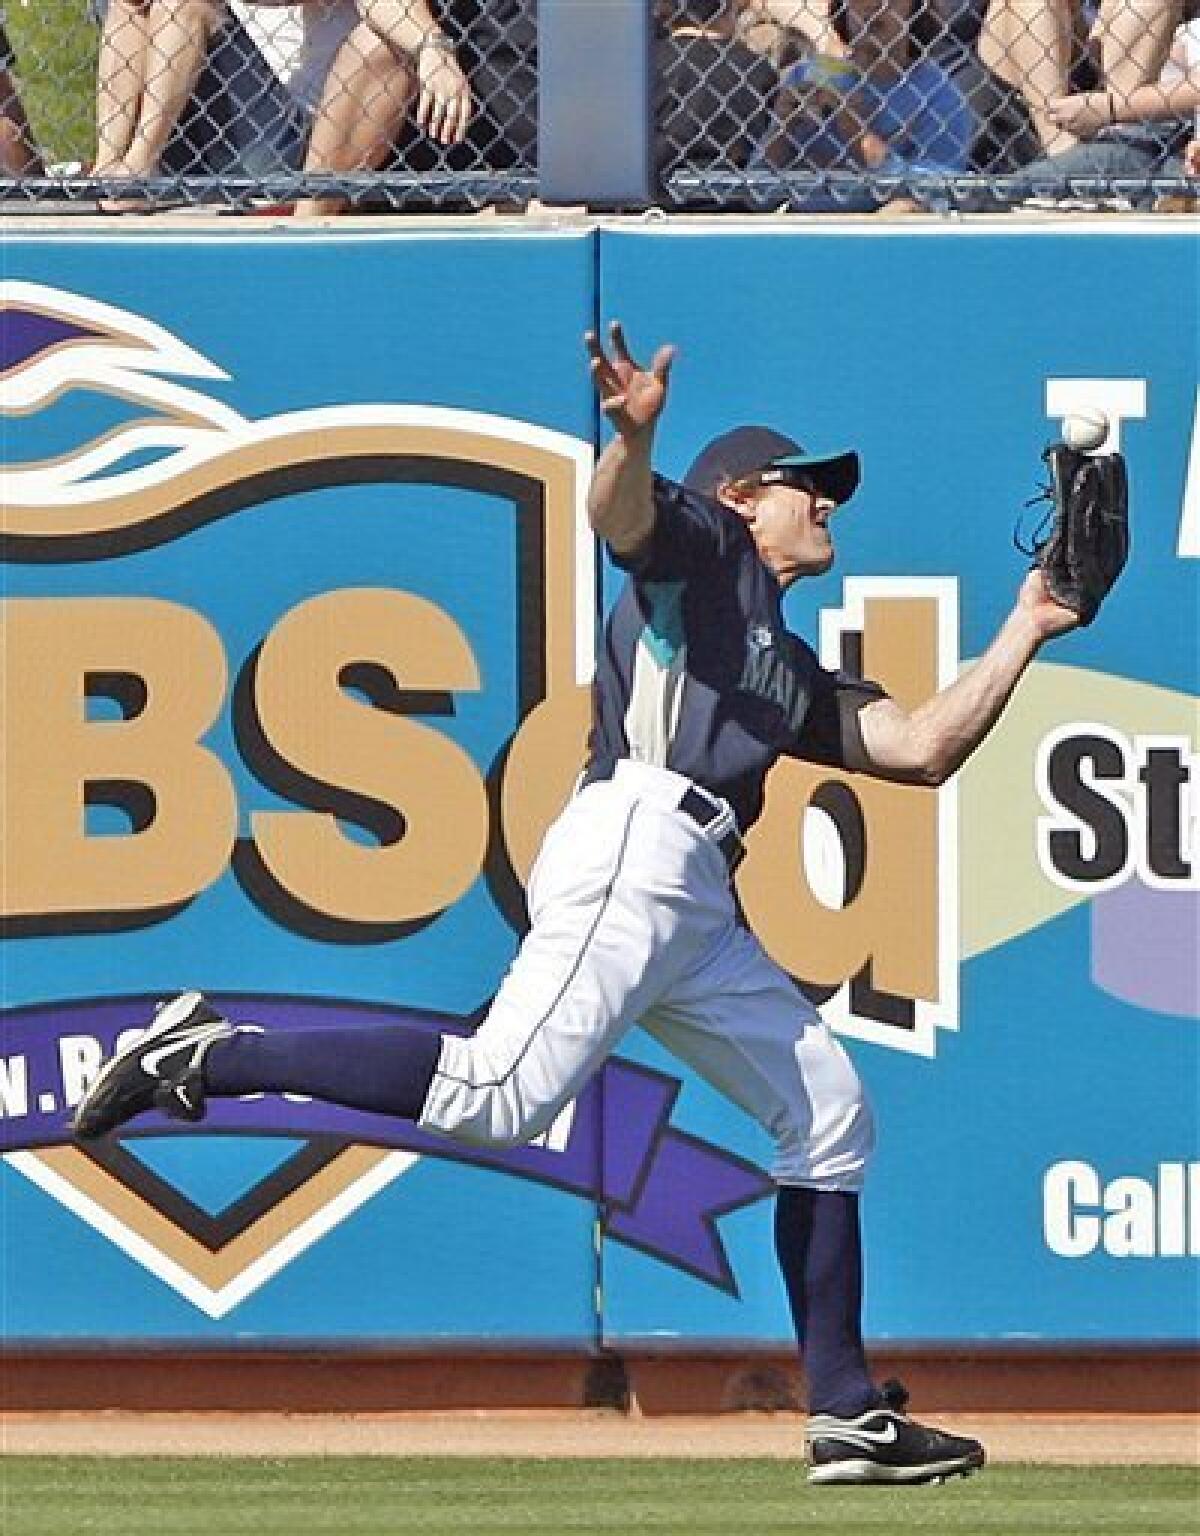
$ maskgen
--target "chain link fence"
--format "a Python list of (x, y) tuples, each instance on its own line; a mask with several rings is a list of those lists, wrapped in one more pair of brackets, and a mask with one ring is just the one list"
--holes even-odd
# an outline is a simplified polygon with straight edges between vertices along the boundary
[[(887, 207), (997, 209), (1029, 202), (1142, 208), (1195, 197), (1191, 143), (1200, 96), (1200, 0), (656, 0), (653, 21), (658, 200), (665, 207), (866, 211)], [(188, 204), (293, 205), (303, 212), (382, 207), (475, 209), (488, 204), (523, 204), (537, 194), (538, 77), (536, 0), (312, 0), (292, 5), (260, 0), (10, 0), (4, 10), (0, 86), (0, 185), (8, 210), (74, 204), (122, 211)], [(578, 92), (604, 90), (579, 59)]]
[(668, 200), (680, 206), (704, 197), (713, 202), (817, 211), (871, 211), (902, 200), (916, 206), (992, 210), (1030, 201), (1132, 206), (1187, 193), (1184, 157), (1200, 102), (1200, 6), (1175, 0), (870, 0), (673, 0), (665, 10), (669, 111), (662, 126), (666, 147)]

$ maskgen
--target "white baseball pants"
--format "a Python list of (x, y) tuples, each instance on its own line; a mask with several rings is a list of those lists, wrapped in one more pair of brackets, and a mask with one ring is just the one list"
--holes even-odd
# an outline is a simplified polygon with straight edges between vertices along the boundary
[(545, 1131), (636, 1022), (764, 1126), (776, 1141), (775, 1180), (844, 1192), (860, 1189), (873, 1144), (873, 1121), (860, 1081), (845, 1051), (813, 1008), (737, 918), (725, 859), (709, 834), (678, 808), (690, 782), (671, 771), (624, 760), (610, 780), (589, 784), (574, 796), (547, 835), (527, 887), (532, 926), (483, 1021), (472, 1037), (445, 1036), (420, 1124), (461, 1141), (500, 1146), (523, 1144)]

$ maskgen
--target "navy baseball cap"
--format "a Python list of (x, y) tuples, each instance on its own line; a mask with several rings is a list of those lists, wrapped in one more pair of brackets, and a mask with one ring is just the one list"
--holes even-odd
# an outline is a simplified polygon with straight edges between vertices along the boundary
[(762, 484), (798, 482), (809, 482), (841, 505), (853, 495), (861, 479), (861, 468), (858, 453), (850, 450), (830, 455), (811, 455), (790, 438), (765, 426), (739, 426), (713, 440), (694, 461), (681, 482), (687, 489), (714, 496), (722, 484), (756, 476)]

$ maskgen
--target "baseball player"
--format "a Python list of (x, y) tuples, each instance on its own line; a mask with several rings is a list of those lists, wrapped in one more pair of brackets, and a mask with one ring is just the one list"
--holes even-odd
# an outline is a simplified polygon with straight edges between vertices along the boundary
[(637, 1022), (768, 1129), (775, 1141), (776, 1248), (800, 1341), (809, 1398), (810, 1479), (815, 1482), (920, 1482), (973, 1471), (985, 1461), (981, 1444), (921, 1425), (906, 1414), (904, 1388), (872, 1381), (862, 1341), (859, 1194), (873, 1145), (872, 1118), (856, 1073), (839, 1041), (742, 922), (731, 887), (745, 832), (761, 811), (766, 773), (782, 752), (911, 784), (940, 785), (984, 738), (1044, 640), (1076, 625), (1076, 615), (1050, 598), (1040, 569), (1029, 573), (1008, 619), (976, 666), (909, 715), (874, 684), (821, 668), (811, 648), (785, 628), (781, 605), (786, 588), (833, 565), (832, 517), (854, 495), (860, 472), (857, 454), (807, 455), (791, 440), (760, 428), (739, 428), (708, 446), (680, 486), (651, 472), (653, 433), (666, 405), (673, 348), (660, 348), (648, 369), (634, 361), (615, 322), (607, 349), (594, 334), (585, 339), (602, 409), (615, 431), (598, 463), (588, 502), (591, 523), (629, 578), (607, 624), (598, 666), (589, 757), (575, 793), (548, 833), (527, 885), (531, 928), (485, 1019), (471, 1038), (378, 1027), (292, 1031), (229, 1023), (192, 991), (162, 1006), (142, 1040), (109, 1061), (75, 1113), (76, 1135), (97, 1138), (153, 1105), (180, 1118), (200, 1119), (207, 1096), (286, 1090), (412, 1119), (431, 1132), (483, 1145), (518, 1145), (542, 1133)]

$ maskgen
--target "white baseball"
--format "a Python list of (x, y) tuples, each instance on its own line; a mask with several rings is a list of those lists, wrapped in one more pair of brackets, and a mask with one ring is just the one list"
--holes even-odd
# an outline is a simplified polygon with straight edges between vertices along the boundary
[(1098, 449), (1108, 436), (1110, 426), (1108, 417), (1102, 409), (1092, 407), (1075, 412), (1065, 418), (1062, 429), (1063, 440), (1069, 448), (1079, 452), (1088, 452)]

